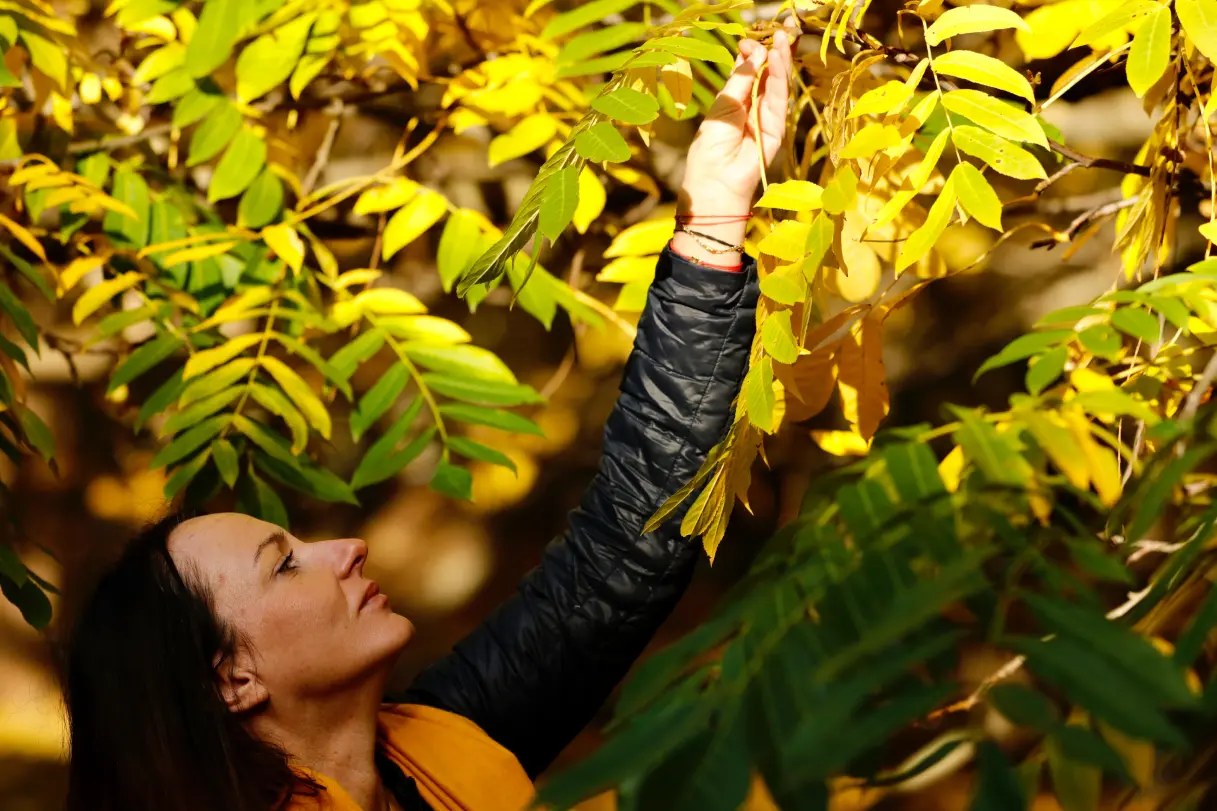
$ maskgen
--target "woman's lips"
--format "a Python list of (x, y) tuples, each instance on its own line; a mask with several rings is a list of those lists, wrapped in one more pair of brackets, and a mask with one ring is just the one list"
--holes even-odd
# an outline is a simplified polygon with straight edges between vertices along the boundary
[(374, 605), (379, 606), (387, 603), (387, 596), (380, 592), (378, 584), (374, 581), (369, 581), (360, 604), (360, 611), (366, 608)]

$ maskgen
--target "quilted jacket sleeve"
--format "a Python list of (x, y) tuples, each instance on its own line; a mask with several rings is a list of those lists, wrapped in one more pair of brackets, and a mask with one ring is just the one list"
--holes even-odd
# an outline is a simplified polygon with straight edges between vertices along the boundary
[(406, 694), (405, 701), (432, 705), (466, 716), (515, 754), (530, 776), (536, 777), (592, 718), (679, 600), (692, 575), (702, 545), (680, 537), (678, 529), (683, 508), (654, 533), (641, 534), (645, 522), (665, 500), (691, 478), (729, 426), (733, 399), (744, 373), (755, 326), (757, 288), (754, 262), (746, 259), (742, 273), (702, 268), (666, 250), (661, 257), (615, 407), (605, 427), (602, 459), (597, 475), (570, 518), (568, 530), (547, 547), (540, 565), (525, 577), (516, 593), (445, 657), (422, 673)]

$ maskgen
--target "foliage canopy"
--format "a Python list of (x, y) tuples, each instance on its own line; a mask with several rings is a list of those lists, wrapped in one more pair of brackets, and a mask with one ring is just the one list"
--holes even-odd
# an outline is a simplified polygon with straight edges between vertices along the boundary
[[(1067, 811), (1136, 796), (1153, 808), (1195, 809), (1207, 787), (1217, 693), (1210, 678), (1217, 595), (1211, 588), (1214, 510), (1209, 493), (1217, 423), (1203, 402), (1217, 375), (1217, 277), (1213, 131), (1217, 0), (1071, 0), (1006, 7), (910, 0), (892, 16), (861, 0), (789, 5), (815, 47), (802, 50), (784, 157), (758, 203), (748, 237), (762, 275), (757, 335), (730, 432), (700, 472), (652, 520), (657, 523), (687, 503), (680, 527), (714, 554), (768, 436), (822, 412), (837, 395), (848, 430), (817, 432), (818, 443), (847, 462), (809, 491), (798, 519), (773, 538), (747, 578), (707, 624), (639, 669), (619, 703), (615, 737), (594, 757), (546, 785), (543, 797), (562, 808), (595, 791), (617, 787), (623, 808), (738, 808), (756, 770), (781, 808), (824, 808), (832, 794), (869, 804), (976, 763), (975, 808), (1024, 808), (1043, 783)], [(498, 287), (548, 328), (560, 312), (575, 323), (629, 328), (673, 228), (670, 208), (616, 233), (597, 279), (622, 285), (614, 308), (545, 270), (539, 259), (601, 224), (607, 186), (658, 199), (664, 183), (649, 158), (659, 119), (690, 120), (707, 108), (731, 65), (736, 38), (768, 38), (777, 27), (742, 0), (685, 7), (670, 1), (602, 0), (571, 6), (407, 0), (258, 2), (118, 0), (104, 14), (121, 56), (104, 60), (43, 0), (17, 0), (0, 12), (0, 157), (12, 171), (5, 196), (0, 293), (0, 452), (54, 459), (54, 437), (25, 402), (28, 353), (62, 348), (45, 313), (60, 303), (91, 336), (72, 351), (99, 344), (118, 352), (106, 386), (117, 417), (136, 432), (156, 429), (168, 495), (201, 501), (233, 487), (242, 509), (282, 524), (287, 516), (272, 484), (347, 503), (439, 445), (433, 488), (468, 498), (467, 459), (511, 466), (503, 453), (461, 434), (460, 424), (537, 431), (514, 407), (541, 402), (497, 357), (398, 285), (383, 265), (434, 230), (438, 281), (476, 307)], [(879, 431), (890, 407), (883, 360), (885, 321), (935, 280), (968, 270), (943, 254), (951, 233), (978, 226), (994, 233), (988, 252), (1026, 231), (1067, 257), (1089, 239), (1111, 234), (1124, 271), (1105, 295), (1055, 311), (977, 370), (1025, 363), (1026, 389), (999, 412), (957, 407), (946, 424)], [(546, 156), (506, 225), (410, 178), (412, 165), (444, 135), (489, 128), (488, 164)], [(1042, 113), (1094, 79), (1120, 71), (1153, 125), (1131, 161), (1091, 157), (1068, 145)], [(406, 90), (420, 99), (390, 163), (374, 173), (315, 188), (348, 104)], [(1118, 193), (1061, 225), (1034, 207), (1072, 171), (1118, 173)], [(0, 544), (0, 585), (34, 625), (48, 621), (47, 584)], [(318, 232), (336, 217), (373, 231), (376, 243), (366, 267), (342, 268)], [(959, 652), (979, 645), (1009, 652), (1009, 662), (972, 689), (958, 683)], [(339, 414), (349, 414), (351, 440), (366, 445), (359, 466), (341, 476), (322, 463)], [(372, 387), (352, 390), (353, 372), (379, 352), (397, 360)], [(304, 154), (296, 141), (304, 118), (330, 120), (318, 154)], [(1056, 58), (1070, 63), (1047, 88), (1033, 68)]]

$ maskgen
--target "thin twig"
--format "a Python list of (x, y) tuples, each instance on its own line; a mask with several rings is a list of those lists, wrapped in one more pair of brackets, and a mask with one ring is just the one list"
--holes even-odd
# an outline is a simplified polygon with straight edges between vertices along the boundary
[(321, 145), (318, 150), (314, 161), (301, 185), (301, 197), (308, 197), (328, 163), (340, 127), (344, 109), (343, 100), (337, 99), (333, 109), (330, 113), (331, 119)]
[(67, 150), (69, 154), (76, 154), (98, 150), (110, 150), (136, 144), (159, 135), (168, 134), (173, 128), (173, 124), (160, 124), (150, 126), (133, 135), (116, 137), (106, 137), (76, 142), (69, 144)]
[(1090, 156), (1084, 154), (1066, 145), (1047, 138), (1049, 147), (1055, 152), (1087, 168), (1104, 168), (1145, 177), (1151, 176), (1151, 167), (1143, 165)]
[(1180, 420), (1188, 420), (1195, 416), (1204, 396), (1212, 386), (1217, 376), (1217, 353), (1214, 353), (1210, 358), (1197, 382), (1188, 395), (1183, 408), (1180, 412)]

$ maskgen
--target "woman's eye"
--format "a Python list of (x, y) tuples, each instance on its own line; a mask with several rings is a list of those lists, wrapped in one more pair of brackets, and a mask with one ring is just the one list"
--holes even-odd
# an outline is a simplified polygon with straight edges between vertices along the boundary
[(294, 563), (294, 550), (285, 557), (277, 569), (275, 574), (281, 574), (288, 571), (294, 570), (296, 567)]

